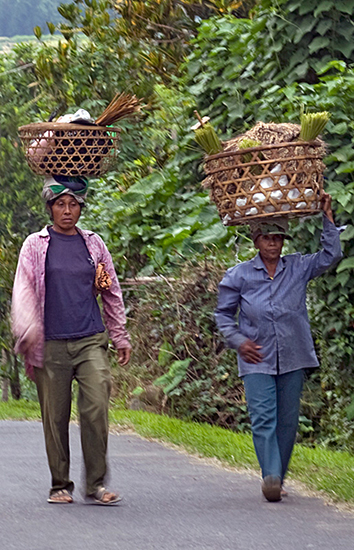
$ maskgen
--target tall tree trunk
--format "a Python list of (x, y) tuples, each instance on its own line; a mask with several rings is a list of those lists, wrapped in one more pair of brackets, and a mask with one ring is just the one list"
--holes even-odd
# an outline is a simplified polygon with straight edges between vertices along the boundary
[[(7, 402), (8, 400), (9, 381), (8, 378), (2, 378), (1, 381), (2, 397), (2, 401)], [(1, 351), (1, 363), (2, 365), (6, 365), (7, 360), (5, 351), (3, 348)]]
[[(18, 362), (17, 355), (13, 354), (13, 366), (11, 374), (10, 381), (11, 394), (13, 398), (13, 399), (18, 400), (21, 398), (21, 388), (19, 376), (19, 366)], [(11, 358), (9, 352), (8, 354), (8, 358), (11, 362)]]
[(1, 387), (2, 385), (2, 401), (7, 403), (8, 399), (9, 382), (8, 378), (4, 378), (3, 377)]

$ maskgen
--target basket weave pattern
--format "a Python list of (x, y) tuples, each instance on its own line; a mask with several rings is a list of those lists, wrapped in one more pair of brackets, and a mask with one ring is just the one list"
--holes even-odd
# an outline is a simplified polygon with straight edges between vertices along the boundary
[(211, 199), (215, 202), (223, 224), (228, 226), (246, 224), (253, 219), (270, 218), (278, 216), (297, 217), (317, 213), (320, 209), (320, 202), (319, 193), (323, 186), (323, 173), (324, 167), (320, 146), (313, 142), (289, 142), (220, 153), (206, 157), (204, 168), (207, 177), (203, 183), (205, 187), (211, 187)]
[(114, 163), (118, 153), (119, 129), (96, 126), (67, 123), (52, 123), (47, 122), (26, 125), (19, 128), (19, 134), (25, 151), (26, 159), (30, 167), (38, 175), (93, 176), (98, 176), (108, 171)]

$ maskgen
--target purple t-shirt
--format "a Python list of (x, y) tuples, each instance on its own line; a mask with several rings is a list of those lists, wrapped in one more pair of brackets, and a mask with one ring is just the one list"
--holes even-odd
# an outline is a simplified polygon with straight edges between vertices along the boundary
[(100, 311), (94, 291), (95, 266), (84, 241), (80, 234), (70, 235), (61, 234), (49, 227), (50, 240), (45, 263), (45, 303), (44, 314), (45, 340), (70, 339), (79, 338), (92, 335), (105, 330), (102, 320)]

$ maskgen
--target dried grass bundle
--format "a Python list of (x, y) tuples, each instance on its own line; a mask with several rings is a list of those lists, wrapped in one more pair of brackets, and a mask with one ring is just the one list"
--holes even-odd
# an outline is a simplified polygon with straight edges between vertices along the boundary
[(141, 100), (134, 95), (133, 96), (129, 94), (122, 92), (124, 93), (117, 93), (114, 98), (101, 115), (97, 118), (95, 122), (100, 126), (108, 126), (114, 124), (117, 120), (129, 117), (137, 113), (141, 110)]
[[(301, 126), (299, 124), (287, 123), (271, 123), (258, 122), (255, 126), (243, 134), (236, 137), (224, 143), (224, 152), (236, 152), (243, 148), (243, 143), (248, 140), (260, 142), (263, 145), (272, 145), (300, 141)], [(266, 150), (262, 151), (263, 159), (290, 158), (294, 152), (293, 148), (281, 147), (283, 148)], [(316, 154), (322, 158), (327, 154), (327, 149), (326, 144), (321, 138), (317, 137), (314, 141), (316, 148)], [(320, 159), (315, 160), (319, 172), (324, 170), (324, 165)], [(287, 166), (296, 172), (298, 166), (295, 160)], [(303, 154), (303, 150), (300, 145), (295, 151), (296, 156)], [(299, 173), (297, 177), (298, 182), (303, 176)], [(314, 149), (310, 151), (314, 153)]]
[[(281, 143), (299, 141), (300, 137), (301, 126), (299, 124), (287, 123), (272, 123), (257, 122), (255, 126), (243, 134), (227, 141), (224, 145), (224, 151), (237, 151), (241, 148), (240, 145), (245, 139), (258, 141), (263, 145), (271, 145)], [(319, 151), (323, 157), (326, 155), (326, 144), (322, 139), (317, 137), (315, 141), (316, 145), (320, 145)], [(278, 151), (269, 151), (268, 155), (278, 154)], [(283, 156), (286, 156), (286, 149), (282, 149)]]

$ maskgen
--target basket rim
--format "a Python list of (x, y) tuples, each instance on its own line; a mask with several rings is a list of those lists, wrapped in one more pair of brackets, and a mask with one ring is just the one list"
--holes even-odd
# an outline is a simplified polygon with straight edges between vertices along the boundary
[[(263, 220), (261, 219), (283, 217), (281, 218), (287, 217), (286, 218), (294, 220), (303, 217), (309, 217), (320, 213), (323, 211), (319, 208), (314, 209), (293, 210), (285, 211), (280, 211), (268, 213), (264, 213), (250, 216), (241, 216), (237, 218), (232, 219), (230, 224), (229, 219), (226, 224), (222, 224), (226, 227), (233, 227), (239, 225), (249, 225), (249, 222), (258, 219)], [(220, 218), (222, 222), (222, 215), (219, 214)]]
[[(268, 159), (256, 161), (251, 161), (247, 163), (239, 163), (235, 162), (226, 167), (224, 166), (215, 168), (212, 170), (208, 170), (207, 176), (213, 175), (219, 172), (234, 170), (240, 166), (244, 167), (264, 165), (284, 162), (284, 157), (276, 157), (273, 159)], [(300, 156), (286, 158), (285, 160), (297, 160), (295, 161), (304, 160), (309, 160), (307, 159), (318, 160), (322, 158), (315, 155), (298, 155)], [(265, 176), (262, 174), (258, 175), (253, 175), (253, 179), (263, 179)]]
[(292, 147), (308, 145), (312, 147), (320, 147), (323, 145), (317, 141), (294, 141), (292, 142), (283, 142), (276, 144), (261, 145), (259, 146), (240, 149), (236, 151), (223, 151), (219, 153), (211, 155), (205, 155), (205, 161), (207, 161), (225, 157), (243, 154), (249, 152), (263, 150), (270, 150), (285, 147)]
[(121, 129), (117, 127), (101, 126), (94, 124), (77, 124), (69, 122), (65, 123), (57, 122), (40, 122), (36, 123), (32, 123), (19, 127), (17, 131), (24, 131), (33, 129), (44, 130), (56, 130), (54, 129), (63, 130), (83, 130), (81, 129), (89, 130), (87, 129), (98, 130), (120, 133)]

